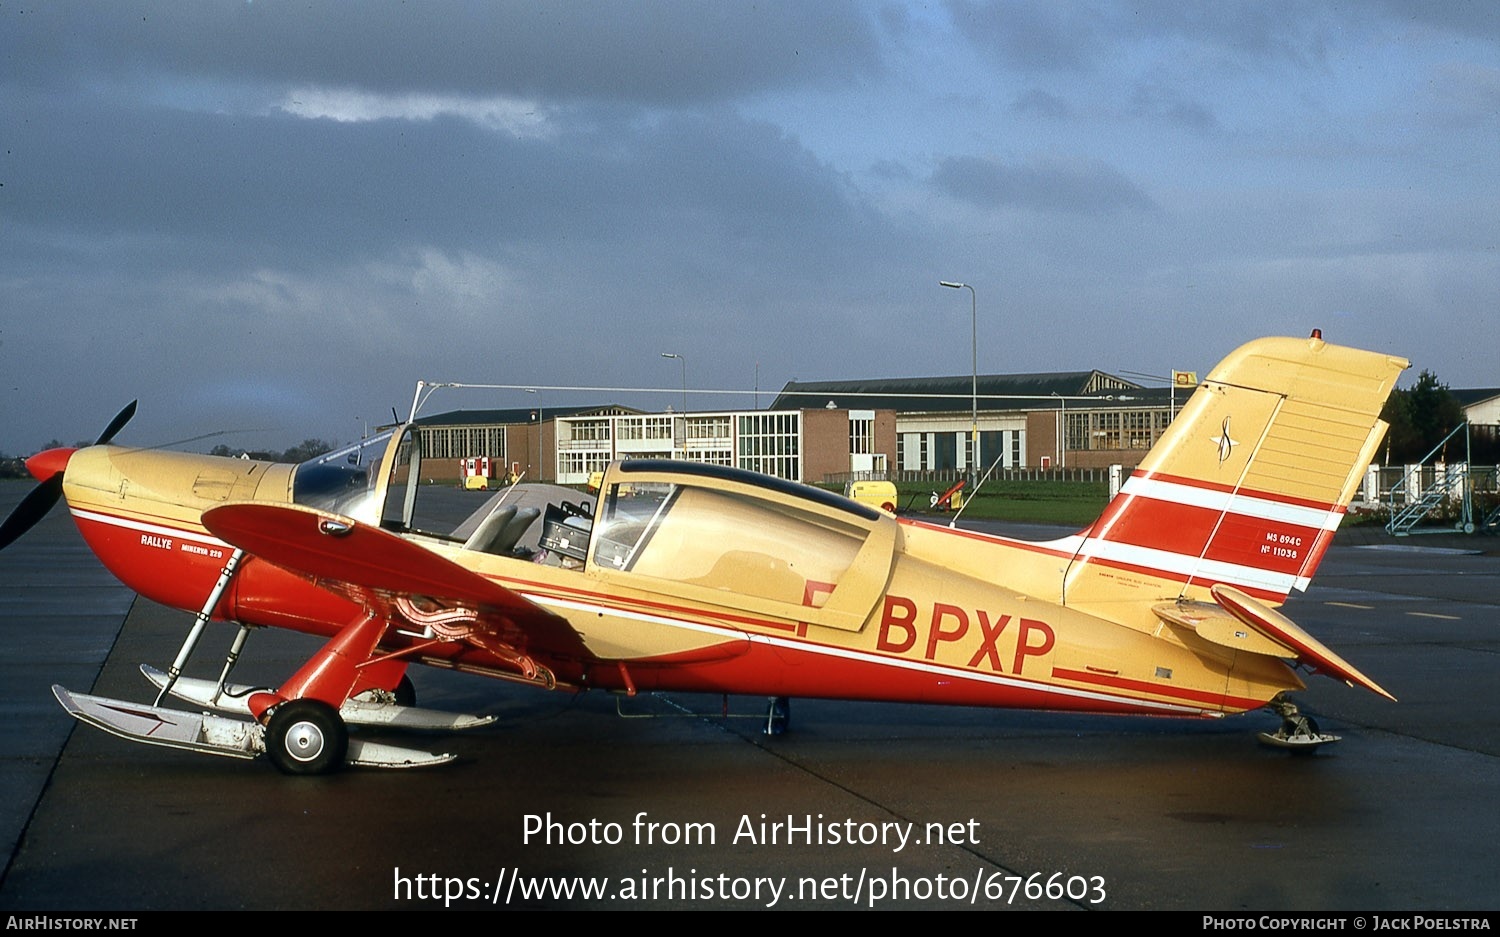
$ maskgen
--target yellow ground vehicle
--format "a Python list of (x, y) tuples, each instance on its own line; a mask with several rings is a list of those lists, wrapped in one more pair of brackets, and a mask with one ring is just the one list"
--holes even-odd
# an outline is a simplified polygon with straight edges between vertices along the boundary
[(491, 459), (487, 456), (465, 458), (459, 462), (462, 476), (462, 485), (465, 490), (489, 490), (492, 476)]
[(865, 480), (867, 481), (852, 481), (846, 484), (844, 491), (845, 496), (857, 502), (882, 509), (891, 514), (895, 514), (898, 496), (895, 483), (888, 481)]

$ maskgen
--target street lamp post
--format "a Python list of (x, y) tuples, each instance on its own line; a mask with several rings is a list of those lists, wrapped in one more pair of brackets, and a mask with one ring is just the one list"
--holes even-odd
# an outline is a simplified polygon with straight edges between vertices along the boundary
[[(538, 471), (533, 481), (542, 482), (541, 472), (544, 464), (543, 439), (544, 411), (539, 391), (535, 389), (527, 389), (526, 393), (537, 395), (537, 413), (538, 437), (536, 451), (536, 460)], [(528, 469), (532, 461), (528, 457)]]
[(661, 353), (662, 358), (674, 359), (678, 359), (681, 366), (682, 384), (682, 412), (685, 416), (687, 410), (686, 386), (685, 367), (685, 356), (675, 353)]
[(971, 344), (972, 372), (971, 395), (971, 422), (970, 445), (967, 459), (969, 480), (968, 489), (968, 496), (973, 497), (976, 478), (974, 464), (979, 452), (977, 425), (977, 298), (973, 287), (969, 284), (949, 281), (940, 281), (940, 286), (956, 289), (968, 289), (971, 294)]
[(1055, 454), (1058, 460), (1057, 468), (1066, 469), (1066, 398), (1054, 391), (1052, 395), (1058, 398), (1060, 403), (1058, 423), (1055, 427)]

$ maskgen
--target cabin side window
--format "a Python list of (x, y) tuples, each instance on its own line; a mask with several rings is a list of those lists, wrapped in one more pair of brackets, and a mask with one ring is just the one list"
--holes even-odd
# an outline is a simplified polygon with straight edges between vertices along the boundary
[(603, 502), (595, 535), (593, 563), (598, 566), (729, 593), (746, 594), (791, 605), (821, 607), (857, 555), (867, 533), (862, 528), (784, 504), (736, 492), (661, 483), (623, 483), (612, 486)]

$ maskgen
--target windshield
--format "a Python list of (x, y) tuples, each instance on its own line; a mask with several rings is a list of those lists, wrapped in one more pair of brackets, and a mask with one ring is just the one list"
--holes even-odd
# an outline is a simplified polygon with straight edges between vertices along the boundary
[(389, 430), (359, 442), (305, 461), (296, 467), (293, 479), (293, 502), (376, 524), (380, 518), (380, 506), (375, 499), (375, 490), (381, 475), (381, 463), (394, 430)]

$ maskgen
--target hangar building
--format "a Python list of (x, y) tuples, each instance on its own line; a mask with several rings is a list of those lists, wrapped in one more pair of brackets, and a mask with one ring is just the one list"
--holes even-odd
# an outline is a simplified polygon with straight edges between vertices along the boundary
[(978, 453), (970, 444), (974, 376), (804, 382), (789, 382), (772, 405), (870, 406), (896, 412), (897, 453), (891, 467), (906, 472), (965, 472), (971, 464), (984, 469), (999, 460), (1000, 469), (1104, 468), (1114, 463), (1133, 468), (1168, 425), (1177, 405), (1184, 402), (1191, 389), (1176, 394), (1171, 388), (1149, 388), (1099, 370), (1088, 371), (977, 376), (978, 413)]
[(978, 452), (970, 446), (972, 376), (802, 382), (788, 382), (768, 410), (649, 413), (619, 405), (455, 411), (419, 418), (424, 451), (435, 477), (445, 477), (439, 466), (449, 465), (456, 480), (461, 459), (482, 455), (531, 480), (580, 485), (614, 460), (641, 457), (681, 459), (743, 468), (811, 484), (860, 476), (953, 475), (997, 463), (1000, 469), (1101, 469), (1117, 463), (1132, 469), (1159, 437), (1192, 389), (1150, 388), (1102, 371), (1086, 371), (978, 376)]
[(460, 410), (417, 419), (427, 469), (434, 478), (458, 478), (460, 460), (483, 455), (533, 480), (579, 485), (614, 460), (642, 457), (679, 459), (748, 469), (795, 481), (815, 482), (850, 473), (884, 473), (890, 468), (896, 449), (896, 414), (888, 409), (785, 409), (680, 413), (648, 413), (616, 405), (602, 407), (495, 410)]

